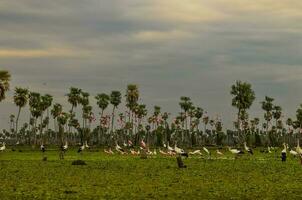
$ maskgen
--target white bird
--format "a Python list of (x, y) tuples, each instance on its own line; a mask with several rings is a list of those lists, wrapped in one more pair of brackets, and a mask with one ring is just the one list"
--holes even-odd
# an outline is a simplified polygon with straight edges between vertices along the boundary
[(40, 149), (44, 154), (45, 150), (45, 147), (43, 143), (42, 143), (40, 147)]
[(87, 144), (87, 141), (85, 141), (85, 148), (89, 148), (88, 149), (91, 147)]
[(205, 147), (203, 147), (203, 150), (209, 155), (210, 155), (210, 151)]
[(173, 148), (169, 146), (169, 144), (168, 142), (167, 148), (168, 150), (173, 152), (175, 150)]
[(243, 152), (241, 151), (236, 149), (232, 149), (229, 147), (228, 146), (229, 151), (233, 154), (237, 155), (241, 153)]
[(81, 145), (77, 152), (80, 153), (85, 149), (85, 145), (83, 143), (82, 147)]
[(128, 146), (124, 140), (123, 146), (125, 147), (129, 147)]
[(225, 155), (217, 149), (216, 152), (217, 154), (223, 156), (221, 155)]
[(283, 143), (284, 149), (283, 147), (282, 153), (287, 153), (287, 148), (288, 148), (285, 143)]
[(289, 153), (294, 156), (294, 157), (298, 155), (299, 154), (295, 151), (294, 150), (290, 150)]
[(252, 155), (253, 155), (253, 150), (247, 146), (246, 142), (244, 142), (244, 147), (246, 151)]
[(302, 154), (302, 150), (299, 144), (299, 140), (298, 138), (296, 150), (298, 154), (299, 153), (301, 156)]
[(155, 150), (154, 148), (153, 155), (157, 155), (157, 153), (156, 148)]
[(140, 146), (144, 149), (146, 149), (146, 143), (142, 140), (141, 139)]
[(161, 150), (159, 150), (159, 153), (163, 155), (167, 155), (169, 154)]
[(174, 150), (174, 151), (177, 155), (178, 154), (182, 156), (188, 157), (188, 153), (186, 152), (182, 149), (177, 147), (175, 143)]
[(115, 148), (116, 150), (117, 151), (122, 154), (125, 154), (125, 152), (117, 143)]
[(6, 149), (6, 145), (3, 141), (2, 147), (0, 147), (0, 150), (1, 152), (5, 150)]
[(197, 155), (195, 154), (199, 155), (202, 155), (201, 150), (196, 150), (192, 152), (189, 152), (190, 155)]
[(64, 152), (67, 151), (68, 147), (68, 142), (66, 141), (64, 146), (62, 146), (62, 149)]
[(271, 150), (270, 146), (269, 148), (268, 146), (268, 153), (272, 153)]

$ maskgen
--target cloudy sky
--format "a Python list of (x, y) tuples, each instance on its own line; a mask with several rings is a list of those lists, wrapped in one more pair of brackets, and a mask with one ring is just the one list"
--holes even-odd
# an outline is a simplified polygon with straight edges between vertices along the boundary
[[(113, 90), (120, 90), (124, 93), (127, 83), (137, 83), (141, 92), (141, 102), (148, 104), (150, 110), (154, 104), (162, 106), (164, 111), (174, 113), (179, 112), (178, 102), (179, 96), (190, 96), (195, 103), (205, 109), (212, 117), (221, 113), (225, 127), (231, 127), (231, 122), (234, 118), (235, 110), (231, 105), (230, 86), (237, 80), (252, 82), (257, 98), (250, 112), (250, 116), (262, 115), (260, 104), (265, 95), (275, 97), (276, 103), (284, 107), (285, 117), (293, 115), (297, 107), (302, 101), (302, 51), (302, 4), (301, 0), (99, 0), (10, 0), (0, 2), (0, 69), (8, 69), (12, 75), (12, 89), (17, 86), (27, 87), (33, 90), (54, 95), (56, 102), (64, 103), (66, 100), (64, 96), (70, 86), (80, 87), (94, 95), (100, 92), (109, 92)], [(6, 100), (0, 104), (0, 129), (8, 127), (8, 115), (17, 111), (12, 102), (12, 90)], [(28, 115), (24, 113), (21, 120), (27, 119)]]

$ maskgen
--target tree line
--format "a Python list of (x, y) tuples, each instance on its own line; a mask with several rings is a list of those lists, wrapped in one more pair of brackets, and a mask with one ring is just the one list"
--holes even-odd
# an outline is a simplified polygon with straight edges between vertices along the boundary
[[(67, 141), (71, 144), (82, 144), (86, 142), (96, 145), (103, 146), (126, 143), (130, 140), (137, 146), (142, 139), (150, 146), (162, 146), (167, 143), (190, 147), (205, 145), (240, 145), (246, 142), (250, 145), (259, 146), (279, 146), (284, 142), (294, 145), (301, 135), (302, 121), (302, 105), (296, 110), (296, 119), (282, 119), (282, 107), (274, 104), (274, 99), (268, 96), (260, 103), (264, 113), (263, 117), (264, 123), (260, 124), (260, 118), (249, 118), (248, 111), (255, 100), (255, 94), (250, 83), (237, 81), (231, 86), (232, 106), (238, 110), (233, 130), (223, 131), (223, 125), (220, 118), (210, 118), (204, 109), (193, 103), (190, 97), (182, 96), (179, 103), (181, 110), (175, 118), (171, 119), (171, 113), (163, 112), (161, 107), (155, 105), (153, 111), (149, 114), (145, 104), (139, 101), (139, 90), (136, 84), (128, 84), (124, 97), (121, 92), (115, 90), (108, 94), (100, 93), (93, 97), (88, 93), (79, 88), (71, 87), (67, 95), (67, 100), (70, 105), (70, 109), (64, 108), (61, 104), (53, 102), (53, 97), (48, 94), (42, 94), (20, 87), (14, 89), (13, 101), (17, 108), (17, 113), (10, 115), (10, 125), (9, 130), (3, 129), (0, 133), (0, 139), (13, 143), (33, 145), (41, 143), (62, 145)], [(11, 76), (9, 72), (1, 70), (0, 75), (0, 102), (6, 98), (5, 94), (9, 89)], [(23, 110), (28, 104), (30, 116), (25, 124), (19, 125), (19, 120)], [(94, 115), (90, 99), (95, 98), (100, 114)], [(124, 99), (126, 104), (126, 112), (119, 112), (119, 107)], [(80, 108), (81, 112), (76, 114), (76, 108)], [(110, 108), (111, 115), (105, 114)], [(54, 122), (54, 126), (50, 126), (50, 120)]]

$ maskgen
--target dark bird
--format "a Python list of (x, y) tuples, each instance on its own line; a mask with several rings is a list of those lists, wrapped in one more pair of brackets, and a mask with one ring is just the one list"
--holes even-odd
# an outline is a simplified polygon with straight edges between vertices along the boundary
[(41, 144), (40, 149), (43, 153), (44, 153), (46, 149), (45, 148), (44, 144)]

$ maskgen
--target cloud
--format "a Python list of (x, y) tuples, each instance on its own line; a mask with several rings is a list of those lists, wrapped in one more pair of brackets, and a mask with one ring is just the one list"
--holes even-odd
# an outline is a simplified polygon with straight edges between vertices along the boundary
[(18, 50), (4, 49), (0, 49), (0, 57), (3, 58), (30, 58), (49, 57), (75, 57), (84, 56), (83, 52), (76, 51), (71, 49), (57, 48), (49, 48), (51, 49), (41, 50), (36, 50), (26, 49)]

